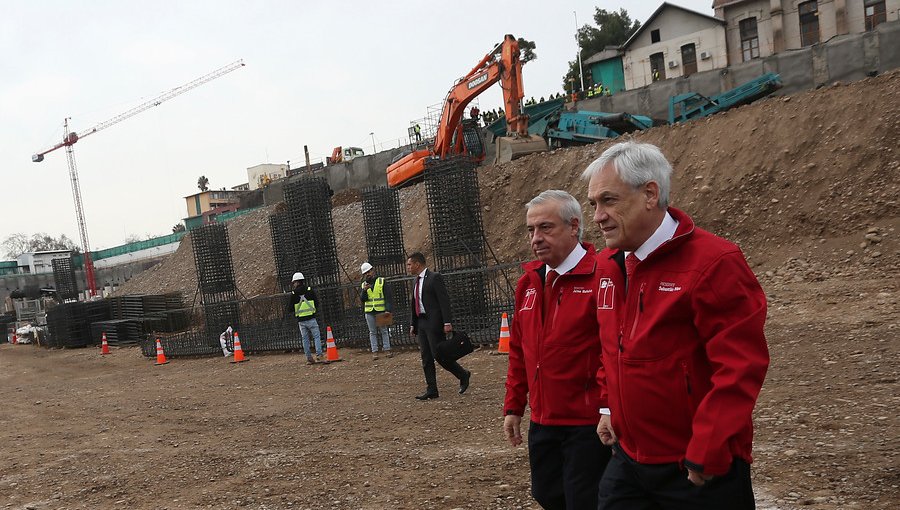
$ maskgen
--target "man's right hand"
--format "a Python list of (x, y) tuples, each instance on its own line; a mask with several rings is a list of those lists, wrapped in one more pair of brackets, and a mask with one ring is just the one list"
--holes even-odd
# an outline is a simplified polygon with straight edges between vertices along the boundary
[(618, 440), (617, 436), (614, 431), (611, 424), (611, 417), (608, 415), (601, 415), (601, 417), (597, 427), (597, 433), (602, 443), (607, 446), (611, 446), (617, 442)]
[(515, 415), (506, 415), (504, 419), (503, 427), (505, 435), (510, 444), (515, 447), (522, 443), (521, 430), (521, 425), (522, 417)]
[(416, 330), (414, 326), (410, 326), (410, 328), (409, 332), (410, 336), (416, 336)]

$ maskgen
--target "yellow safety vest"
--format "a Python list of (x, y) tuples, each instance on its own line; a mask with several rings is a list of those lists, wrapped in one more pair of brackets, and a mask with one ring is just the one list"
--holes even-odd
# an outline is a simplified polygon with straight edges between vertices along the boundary
[[(309, 300), (301, 298), (301, 301), (300, 301), (294, 305), (295, 315), (299, 318), (310, 317), (316, 313), (316, 308), (314, 300)], [(307, 288), (307, 292), (312, 289)]]
[(384, 279), (380, 277), (376, 279), (374, 287), (366, 290), (367, 295), (367, 299), (365, 302), (365, 313), (374, 312), (381, 312), (385, 311), (385, 299), (383, 287)]

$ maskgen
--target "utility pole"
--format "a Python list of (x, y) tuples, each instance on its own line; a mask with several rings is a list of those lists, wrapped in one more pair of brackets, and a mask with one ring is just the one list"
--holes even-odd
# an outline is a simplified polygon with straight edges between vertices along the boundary
[(374, 132), (370, 132), (370, 136), (372, 137), (373, 149), (373, 154), (377, 153), (376, 152), (375, 140), (374, 136)]
[(584, 79), (584, 75), (582, 66), (581, 51), (580, 42), (578, 39), (578, 31), (577, 12), (573, 11), (575, 18), (575, 26), (576, 30), (575, 35), (576, 43), (578, 52), (577, 53), (579, 68), (579, 72), (581, 87), (582, 92), (585, 90)]

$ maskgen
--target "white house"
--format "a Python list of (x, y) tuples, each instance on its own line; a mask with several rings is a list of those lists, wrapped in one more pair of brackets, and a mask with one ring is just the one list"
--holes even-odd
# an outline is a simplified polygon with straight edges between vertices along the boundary
[(287, 177), (288, 168), (288, 164), (261, 164), (247, 168), (249, 189), (253, 190), (264, 187), (270, 182), (278, 179)]
[(626, 90), (642, 87), (657, 81), (688, 75), (698, 72), (728, 67), (725, 20), (664, 2), (650, 17), (621, 47), (624, 51), (623, 64)]
[(17, 259), (17, 263), (20, 269), (24, 273), (28, 273), (32, 274), (41, 273), (48, 273), (53, 271), (52, 264), (52, 260), (60, 258), (68, 258), (71, 254), (71, 250), (54, 250), (50, 251), (27, 252), (20, 255)]

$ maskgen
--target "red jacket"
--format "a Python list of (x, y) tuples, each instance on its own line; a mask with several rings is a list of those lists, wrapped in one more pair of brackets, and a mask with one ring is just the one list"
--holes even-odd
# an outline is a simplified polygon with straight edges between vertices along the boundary
[[(531, 421), (544, 425), (596, 425), (599, 420), (599, 409), (607, 404), (601, 401), (597, 373), (600, 365), (601, 351), (595, 314), (597, 281), (595, 267), (595, 249), (591, 244), (583, 243), (587, 253), (571, 271), (557, 277), (551, 303), (543, 303), (543, 282), (541, 275), (545, 263), (534, 261), (524, 264), (525, 273), (518, 281), (515, 298), (515, 312), (510, 334), (510, 346), (504, 414), (523, 415), (527, 401), (531, 408)], [(543, 319), (543, 308), (549, 306), (547, 323)]]
[(624, 451), (638, 462), (652, 464), (678, 462), (709, 475), (726, 474), (735, 456), (751, 463), (752, 429), (751, 414), (766, 374), (769, 359), (764, 330), (767, 306), (764, 293), (737, 246), (697, 227), (684, 212), (670, 207), (669, 212), (679, 223), (675, 235), (639, 263), (625, 293), (624, 251), (606, 249), (597, 256), (599, 284), (597, 318), (601, 326), (604, 373), (599, 374), (608, 396), (613, 428)]

